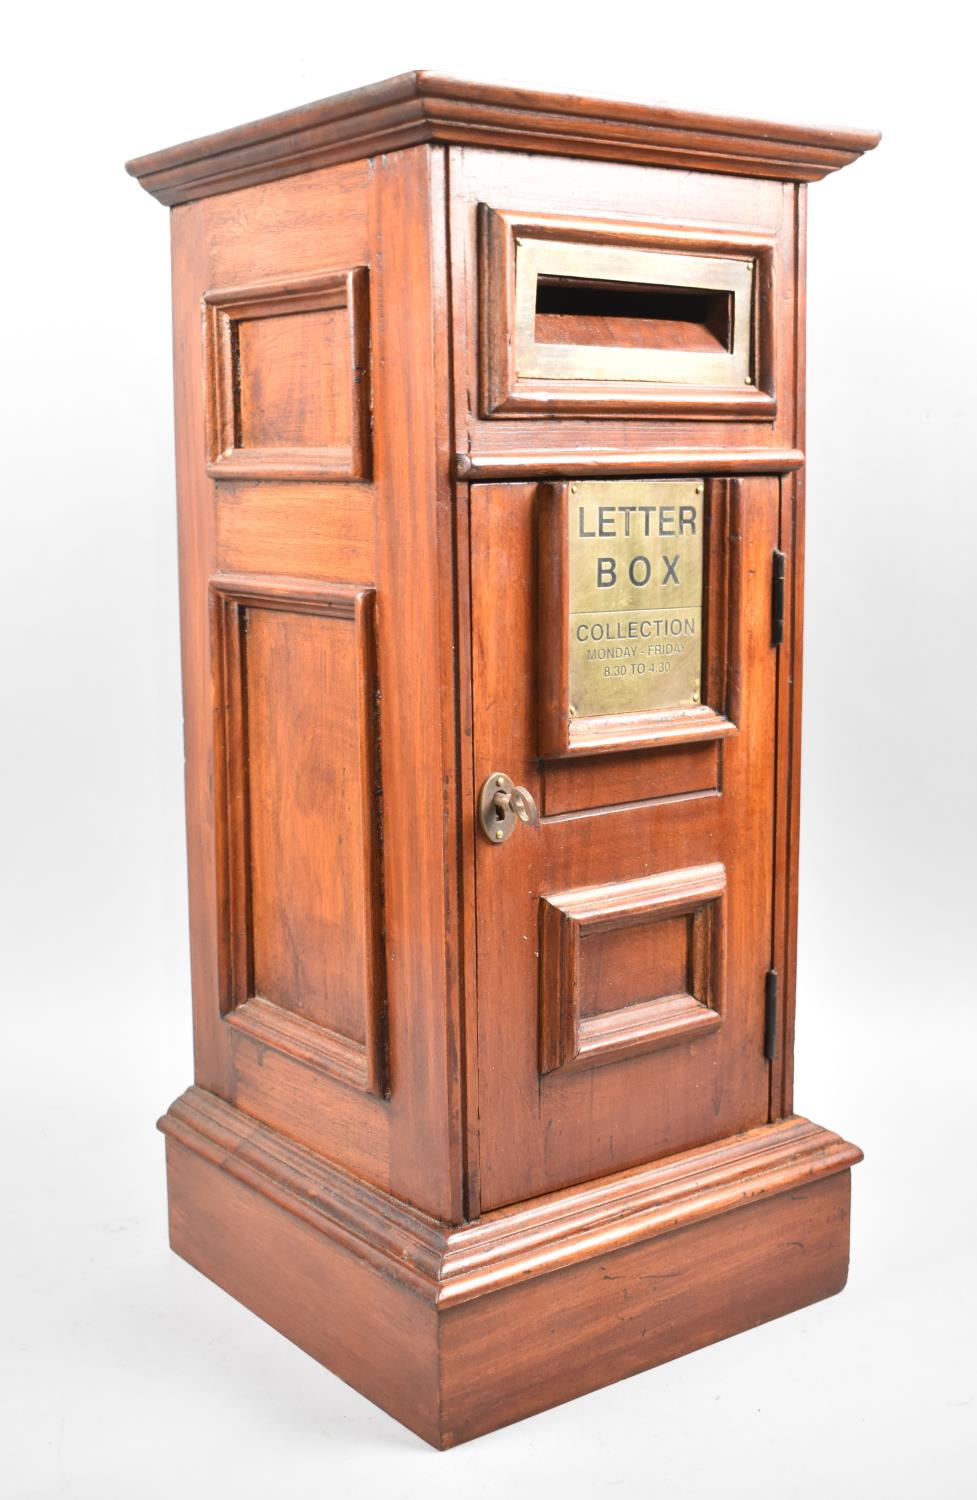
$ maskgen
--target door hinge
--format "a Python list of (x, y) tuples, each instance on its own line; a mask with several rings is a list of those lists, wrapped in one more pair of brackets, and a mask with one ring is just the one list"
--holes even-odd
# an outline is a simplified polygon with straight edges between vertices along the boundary
[(772, 968), (767, 971), (765, 978), (764, 1052), (765, 1058), (770, 1061), (774, 1060), (777, 1054), (779, 1003), (779, 984), (777, 971)]
[(780, 646), (784, 641), (785, 604), (786, 554), (778, 549), (774, 549), (773, 554), (771, 611), (771, 645)]

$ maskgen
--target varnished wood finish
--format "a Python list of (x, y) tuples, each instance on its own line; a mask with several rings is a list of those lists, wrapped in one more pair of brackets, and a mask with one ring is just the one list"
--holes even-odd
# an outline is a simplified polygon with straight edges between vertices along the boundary
[[(436, 715), (421, 716), (416, 706), (437, 680), (452, 699), (451, 540), (442, 538), (451, 446), (429, 423), (447, 356), (442, 165), (423, 149), (394, 155), (375, 171), (359, 163), (177, 208), (172, 217), (186, 748), (196, 1068), (198, 1081), (261, 1121), (307, 1143), (370, 1180), (449, 1218), (462, 1212), (461, 1078), (456, 1062), (457, 964), (451, 957), (457, 896), (449, 881), (417, 883), (416, 867), (453, 868), (453, 802), (442, 820), (418, 819), (415, 788), (428, 778), (450, 787), (453, 742)], [(210, 608), (214, 579), (260, 573), (277, 577), (284, 592), (353, 585), (376, 590), (376, 674), (383, 840), (380, 879), (386, 1060), (355, 1069), (361, 1086), (351, 1088), (349, 1050), (299, 1029), (279, 1000), (277, 1012), (246, 1004), (230, 1013), (217, 962), (226, 925), (221, 915), (214, 704), (221, 701), (211, 643)], [(208, 470), (208, 443), (202, 420), (206, 382), (200, 308), (208, 288), (262, 285), (318, 276), (323, 264), (373, 267), (382, 256), (385, 276), (369, 278), (375, 429), (372, 481), (223, 480)], [(312, 910), (330, 885), (330, 842), (322, 838), (305, 866), (309, 890), (283, 891), (285, 903)], [(327, 796), (319, 813), (345, 831), (348, 811)], [(333, 1059), (329, 1072), (309, 1065), (325, 1048)], [(293, 853), (298, 826), (280, 830)], [(406, 361), (414, 372), (409, 382), (398, 375)]]
[(715, 1145), (592, 1182), (585, 1188), (547, 1195), (454, 1227), (349, 1175), (306, 1148), (258, 1124), (200, 1088), (191, 1087), (158, 1122), (165, 1136), (209, 1161), (305, 1223), (338, 1240), (395, 1281), (439, 1304), (454, 1305), (614, 1250), (690, 1227), (693, 1223), (846, 1171), (862, 1158), (859, 1149), (811, 1122), (794, 1115)]
[(542, 767), (542, 811), (547, 817), (701, 792), (718, 790), (721, 760), (719, 741), (676, 745), (665, 758), (652, 750), (548, 761)]
[(360, 267), (344, 272), (328, 272), (250, 286), (210, 290), (203, 296), (207, 317), (207, 400), (210, 471), (216, 478), (369, 478), (370, 456), (370, 361), (367, 272)]
[[(412, 74), (129, 164), (172, 214), (177, 450), (195, 1084), (165, 1115), (172, 1245), (192, 1263), (434, 1445), (446, 1447), (839, 1290), (846, 1277), (851, 1146), (792, 1113), (803, 558), (804, 185), (875, 145), (872, 133), (792, 128)], [(701, 692), (681, 709), (570, 720), (566, 664), (566, 505), (573, 480), (632, 476), (699, 480), (706, 514)], [(518, 235), (588, 250), (571, 297), (546, 293), (520, 312), (554, 379), (527, 375), (511, 357)], [(695, 303), (650, 292), (632, 307), (644, 252), (750, 261), (751, 326), (722, 289), (744, 274), (655, 268)], [(529, 791), (541, 815), (500, 844), (487, 839), (474, 815), (484, 781), (502, 771)], [(659, 378), (680, 366), (643, 354), (707, 355), (701, 369), (742, 369), (748, 337), (750, 386)], [(784, 642), (770, 636), (774, 547), (787, 557)], [(768, 970), (780, 977), (776, 1016), (767, 1016)]]
[(728, 472), (734, 466), (737, 473), (790, 473), (804, 466), (804, 453), (797, 449), (737, 447), (734, 462), (729, 450), (712, 447), (650, 449), (634, 448), (618, 453), (595, 445), (604, 433), (592, 434), (582, 427), (573, 430), (572, 437), (580, 439), (581, 447), (546, 446), (550, 433), (537, 437), (530, 451), (514, 440), (505, 451), (496, 451), (493, 447), (455, 455), (455, 471), (458, 478), (467, 481), (495, 478), (558, 478), (668, 474), (675, 477)]
[[(564, 471), (552, 463), (553, 456), (579, 455), (576, 474), (632, 456), (657, 454), (655, 469), (688, 472), (689, 452), (726, 450), (725, 468), (741, 450), (770, 450), (763, 472), (776, 472), (795, 449), (790, 394), (794, 388), (795, 236), (793, 186), (774, 181), (679, 173), (660, 168), (562, 159), (456, 147), (450, 150), (452, 309), (456, 366), (455, 409), (457, 451), (483, 470), (495, 464), (508, 474), (522, 473), (536, 459), (529, 472), (550, 478)], [(506, 215), (510, 222), (546, 223), (569, 220), (585, 235), (606, 224), (620, 236), (631, 231), (667, 241), (670, 229), (681, 237), (698, 233), (701, 243), (753, 248), (762, 265), (760, 297), (765, 311), (756, 335), (762, 344), (762, 392), (752, 391), (742, 404), (728, 392), (687, 387), (677, 392), (674, 410), (642, 411), (642, 403), (655, 402), (646, 389), (630, 405), (623, 385), (617, 411), (605, 385), (600, 420), (593, 420), (593, 402), (581, 412), (548, 408), (548, 419), (540, 424), (524, 411), (483, 414), (479, 398), (482, 376), (481, 231), (488, 210)], [(512, 278), (499, 274), (499, 284), (510, 287)]]
[(788, 1193), (639, 1246), (622, 1249), (602, 1261), (568, 1269), (549, 1280), (510, 1289), (483, 1305), (468, 1303), (443, 1318), (442, 1446), (449, 1446), (757, 1325), (839, 1292), (847, 1281), (850, 1189), (849, 1171), (818, 1183), (800, 1182)]
[[(478, 214), (481, 415), (512, 413), (548, 418), (557, 412), (595, 417), (650, 415), (774, 416), (776, 407), (773, 348), (776, 299), (773, 235), (751, 235), (731, 230), (710, 233), (673, 224), (509, 212), (481, 203)], [(544, 320), (549, 340), (539, 339), (538, 278), (548, 271), (552, 280), (597, 279), (606, 287), (626, 281), (632, 294), (643, 284), (663, 291), (659, 283), (726, 286), (730, 305), (728, 338), (690, 345), (688, 326), (678, 334), (674, 320), (644, 321), (645, 338), (622, 338), (620, 325), (632, 320), (616, 319), (609, 338), (599, 319)], [(677, 362), (695, 367), (679, 380), (669, 366)]]
[(539, 976), (540, 1014), (540, 1073), (612, 1063), (627, 1057), (691, 1041), (721, 1027), (726, 966), (724, 901), (727, 873), (722, 865), (716, 864), (571, 892), (552, 892), (541, 898)]
[[(794, 1029), (796, 997), (801, 734), (802, 703), (806, 477), (803, 471), (781, 480), (781, 547), (788, 559), (784, 641), (778, 667), (778, 780), (776, 834), (777, 871), (773, 963), (781, 977), (779, 1024), (782, 1041), (771, 1071), (771, 1117), (789, 1114), (793, 1108)], [(806, 318), (807, 188), (797, 187), (797, 276), (798, 292), (794, 330), (797, 351), (794, 400), (795, 442), (805, 442), (806, 394)]]
[[(480, 1172), (483, 1207), (494, 1207), (758, 1125), (767, 1117), (770, 1076), (761, 1041), (764, 975), (770, 963), (776, 661), (769, 636), (771, 558), (777, 539), (779, 488), (775, 479), (743, 478), (731, 508), (729, 530), (730, 602), (724, 711), (736, 731), (724, 738), (721, 793), (693, 792), (560, 818), (543, 818), (540, 830), (522, 829), (501, 851), (479, 838), (476, 853), (479, 909), (494, 915), (478, 927), (478, 977)], [(614, 1067), (538, 1076), (538, 899), (551, 891), (613, 885), (717, 861), (727, 871), (727, 1011), (722, 1028), (690, 1045), (622, 1059)], [(479, 784), (499, 766), (540, 800), (542, 767), (537, 749), (537, 674), (554, 669), (549, 654), (537, 655), (536, 602), (521, 580), (532, 577), (538, 489), (527, 484), (471, 488), (473, 579), (472, 610), (475, 781)], [(635, 1108), (631, 1101), (653, 1099), (656, 1108)]]
[(359, 1251), (358, 1243), (348, 1250), (339, 1236), (326, 1238), (311, 1231), (300, 1215), (284, 1212), (273, 1198), (248, 1190), (240, 1170), (226, 1171), (208, 1154), (186, 1149), (175, 1137), (167, 1141), (170, 1241), (174, 1251), (270, 1324), (433, 1445), (440, 1446), (436, 1309), (387, 1276), (379, 1275)]
[(321, 1071), (376, 1094), (385, 1092), (387, 1039), (384, 965), (381, 941), (379, 750), (376, 734), (377, 683), (373, 588), (219, 574), (211, 581), (216, 635), (216, 835), (221, 854), (223, 1002), (230, 1025), (283, 1052), (316, 1062)]
[(443, 1448), (840, 1290), (847, 1276), (849, 1168), (861, 1154), (836, 1136), (796, 1117), (763, 1127), (706, 1152), (697, 1151), (487, 1216), (477, 1224), (453, 1228), (379, 1192), (195, 1088), (164, 1116), (171, 1190), (170, 1239), (180, 1254), (430, 1442)]
[(420, 70), (129, 161), (127, 168), (159, 201), (171, 205), (423, 143), (467, 143), (580, 158), (591, 157), (791, 181), (817, 180), (878, 144), (878, 132), (783, 125), (622, 101), (586, 98), (456, 79)]

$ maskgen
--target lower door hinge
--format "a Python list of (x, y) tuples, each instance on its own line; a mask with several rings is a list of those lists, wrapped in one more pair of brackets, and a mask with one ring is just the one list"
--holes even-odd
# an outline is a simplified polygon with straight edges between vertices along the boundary
[(764, 1055), (767, 1060), (773, 1061), (777, 1054), (779, 999), (778, 972), (772, 968), (767, 971), (765, 979), (764, 1051)]
[(784, 641), (785, 610), (786, 554), (778, 549), (774, 549), (773, 554), (771, 610), (771, 645), (780, 646)]

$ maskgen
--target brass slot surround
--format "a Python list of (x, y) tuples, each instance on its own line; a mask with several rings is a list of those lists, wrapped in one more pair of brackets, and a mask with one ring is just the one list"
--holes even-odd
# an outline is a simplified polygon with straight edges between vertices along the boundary
[[(516, 282), (514, 364), (517, 379), (568, 379), (739, 387), (751, 385), (754, 259), (685, 254), (602, 245), (519, 238), (516, 242)], [(731, 347), (702, 350), (586, 344), (557, 344), (537, 341), (536, 322), (539, 281), (557, 278), (632, 287), (634, 291), (669, 288), (679, 292), (719, 292), (732, 296)]]
[(538, 343), (596, 346), (618, 345), (649, 349), (730, 350), (732, 343), (732, 319), (733, 293), (699, 288), (673, 288), (539, 275), (537, 281), (535, 338)]
[(776, 303), (774, 236), (731, 228), (563, 218), (501, 210), (479, 205), (480, 397), (483, 416), (553, 417), (562, 414), (601, 417), (640, 415), (772, 420), (776, 414), (772, 309)]

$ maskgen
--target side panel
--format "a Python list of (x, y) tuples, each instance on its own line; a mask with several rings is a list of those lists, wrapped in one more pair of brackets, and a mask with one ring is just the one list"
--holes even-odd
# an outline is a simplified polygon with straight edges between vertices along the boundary
[[(290, 616), (282, 611), (255, 610), (251, 613), (248, 646), (251, 872), (254, 919), (254, 977), (256, 993), (362, 1045), (367, 1029), (361, 997), (371, 991), (370, 955), (375, 945), (372, 892), (377, 884), (371, 867), (375, 858), (373, 760), (366, 709), (373, 685), (362, 671), (350, 623), (324, 618)], [(319, 867), (324, 849), (332, 855), (317, 885), (308, 881), (308, 869)]]
[(284, 1054), (312, 1064), (334, 1078), (371, 1093), (384, 1094), (388, 1045), (382, 927), (381, 827), (374, 590), (220, 573), (212, 581), (215, 674), (216, 802), (222, 1002), (227, 1023)]
[[(456, 1058), (457, 896), (444, 871), (455, 869), (453, 672), (448, 464), (443, 153), (423, 147), (231, 193), (173, 211), (177, 437), (196, 1081), (246, 1113), (436, 1215), (457, 1218), (461, 1204), (460, 1088)], [(446, 797), (444, 818), (417, 815), (423, 786)]]

